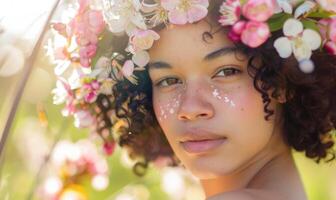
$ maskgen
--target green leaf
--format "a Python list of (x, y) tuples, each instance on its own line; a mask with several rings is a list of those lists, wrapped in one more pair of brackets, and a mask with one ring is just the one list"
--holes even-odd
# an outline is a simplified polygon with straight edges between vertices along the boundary
[(302, 22), (304, 27), (310, 29), (314, 30), (318, 32), (320, 32), (318, 27), (316, 23), (312, 21), (307, 19), (304, 19), (300, 21)]
[(243, 5), (248, 1), (246, 0), (240, 0), (240, 4)]
[(276, 30), (281, 30), (286, 20), (293, 17), (291, 14), (285, 13), (279, 13), (274, 15), (267, 21), (267, 22), (271, 32), (278, 31)]
[(307, 17), (322, 18), (329, 18), (333, 16), (336, 16), (336, 14), (332, 12), (324, 10), (325, 9), (319, 8), (318, 10), (310, 13)]

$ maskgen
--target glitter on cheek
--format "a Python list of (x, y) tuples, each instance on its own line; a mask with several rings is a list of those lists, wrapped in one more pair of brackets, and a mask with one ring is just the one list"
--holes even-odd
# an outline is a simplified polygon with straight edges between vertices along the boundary
[(161, 105), (164, 103), (159, 102), (159, 109), (158, 114), (159, 112), (158, 120), (161, 121), (168, 118), (168, 115), (166, 114), (174, 115), (172, 114), (176, 113), (176, 109), (179, 107), (180, 103), (181, 94), (180, 93), (177, 97), (173, 98), (174, 99), (165, 105)]
[(230, 103), (228, 104), (232, 107), (234, 107), (237, 105), (226, 95), (221, 95), (222, 92), (218, 89), (214, 87), (216, 86), (211, 85), (211, 88), (213, 88), (212, 94), (214, 98), (215, 97), (217, 99), (222, 100), (222, 98), (225, 103)]

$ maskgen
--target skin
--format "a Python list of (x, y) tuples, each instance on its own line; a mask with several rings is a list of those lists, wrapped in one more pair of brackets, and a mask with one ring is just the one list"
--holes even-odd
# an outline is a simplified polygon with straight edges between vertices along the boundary
[[(185, 167), (198, 177), (208, 200), (227, 199), (260, 199), (270, 199), (303, 200), (307, 199), (289, 147), (283, 141), (280, 127), (281, 121), (281, 101), (273, 99), (269, 107), (276, 111), (269, 121), (264, 120), (264, 107), (260, 93), (253, 87), (253, 80), (246, 71), (247, 59), (241, 59), (245, 55), (232, 53), (223, 55), (207, 60), (203, 60), (206, 55), (224, 47), (233, 46), (224, 31), (214, 34), (214, 38), (208, 43), (202, 40), (202, 34), (210, 29), (208, 24), (203, 20), (195, 24), (189, 24), (181, 26), (172, 26), (159, 31), (160, 37), (149, 51), (150, 57), (149, 74), (152, 82), (153, 92), (153, 104), (156, 117), (172, 148)], [(197, 154), (191, 154), (184, 150), (180, 143), (182, 133), (191, 128), (200, 129), (213, 132), (227, 137), (226, 141), (220, 146), (205, 153)], [(164, 62), (171, 67), (158, 67), (157, 62)], [(229, 68), (236, 69), (230, 72)]]

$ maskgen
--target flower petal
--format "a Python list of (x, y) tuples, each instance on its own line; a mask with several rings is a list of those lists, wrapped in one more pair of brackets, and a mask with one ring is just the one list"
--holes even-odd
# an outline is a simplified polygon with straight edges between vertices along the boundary
[(60, 61), (57, 65), (54, 70), (54, 73), (59, 76), (61, 75), (67, 70), (71, 63), (70, 61)]
[(313, 61), (310, 60), (310, 59), (306, 59), (299, 62), (299, 67), (301, 71), (305, 73), (309, 73), (313, 72), (315, 67)]
[(187, 23), (187, 13), (182, 11), (183, 10), (179, 10), (175, 9), (177, 10), (171, 10), (168, 14), (169, 22), (173, 24), (175, 24), (182, 25)]
[(193, 5), (187, 12), (188, 22), (191, 23), (198, 21), (205, 17), (207, 15), (208, 11), (206, 7), (199, 5)]
[(141, 13), (137, 12), (133, 13), (133, 14), (130, 19), (133, 24), (137, 26), (135, 27), (137, 27), (141, 29), (147, 29), (147, 28), (144, 18)]
[(204, 7), (208, 7), (209, 5), (209, 0), (192, 0), (192, 3), (197, 4)]
[(302, 38), (305, 43), (312, 49), (310, 50), (315, 50), (319, 48), (322, 42), (322, 39), (319, 33), (311, 29), (305, 29), (302, 35)]
[(299, 35), (303, 30), (303, 25), (299, 20), (292, 18), (290, 19), (288, 19), (284, 24), (283, 28), (283, 32), (285, 36), (290, 36), (295, 37)]
[(281, 37), (279, 38), (275, 41), (273, 45), (277, 51), (280, 57), (282, 58), (286, 58), (290, 57), (292, 53), (292, 49), (291, 44), (288, 38), (286, 37)]
[(247, 23), (246, 21), (241, 20), (239, 21), (232, 26), (232, 31), (237, 34), (240, 35), (241, 35), (245, 28)]
[(242, 42), (250, 47), (255, 48), (259, 46), (265, 42), (268, 38), (270, 35), (270, 31), (268, 26), (266, 23), (253, 21), (250, 21), (246, 23), (246, 26), (242, 33), (241, 38), (241, 40)]
[(334, 42), (336, 42), (336, 16), (335, 18), (331, 18), (329, 28), (329, 39)]
[(148, 52), (146, 51), (140, 51), (138, 52), (132, 56), (132, 59), (134, 63), (140, 67), (143, 67), (147, 65), (149, 61), (150, 58)]
[(125, 31), (125, 27), (127, 26), (127, 20), (125, 18), (121, 17), (122, 18), (114, 19), (110, 19), (108, 20), (109, 30), (113, 33), (119, 33)]
[(297, 38), (291, 42), (292, 46), (293, 52), (297, 60), (300, 61), (306, 59), (310, 59), (311, 55), (312, 55), (312, 51), (307, 43), (304, 42), (302, 38), (299, 37)]
[(310, 11), (315, 8), (316, 4), (315, 2), (311, 1), (306, 1), (303, 3), (297, 8), (296, 9), (294, 13), (294, 17), (297, 18), (306, 13)]
[(336, 12), (336, 1), (334, 0), (317, 0), (317, 1), (321, 6), (323, 8), (328, 11)]
[(285, 13), (292, 14), (293, 10), (293, 8), (291, 4), (286, 0), (277, 0), (278, 3), (280, 7)]
[(270, 18), (274, 13), (275, 7), (276, 9), (277, 4), (275, 0), (249, 0), (243, 5), (242, 10), (242, 14), (248, 19), (253, 21), (264, 22)]
[(161, 0), (161, 6), (165, 9), (169, 11), (175, 9), (178, 5), (180, 3), (179, 0)]
[(336, 43), (334, 42), (327, 42), (324, 47), (328, 53), (332, 55), (336, 55)]
[(132, 75), (134, 70), (134, 63), (130, 60), (126, 60), (124, 64), (121, 71), (124, 76), (127, 77)]

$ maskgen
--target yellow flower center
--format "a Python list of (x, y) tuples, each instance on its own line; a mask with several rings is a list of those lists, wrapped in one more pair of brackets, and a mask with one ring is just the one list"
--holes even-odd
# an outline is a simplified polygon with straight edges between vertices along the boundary
[(269, 9), (267, 5), (268, 4), (262, 3), (264, 4), (261, 4), (257, 6), (252, 9), (251, 8), (251, 13), (255, 15), (265, 12)]
[(178, 9), (183, 10), (181, 11), (185, 11), (189, 10), (190, 6), (191, 8), (191, 4), (190, 0), (182, 0), (178, 7)]

